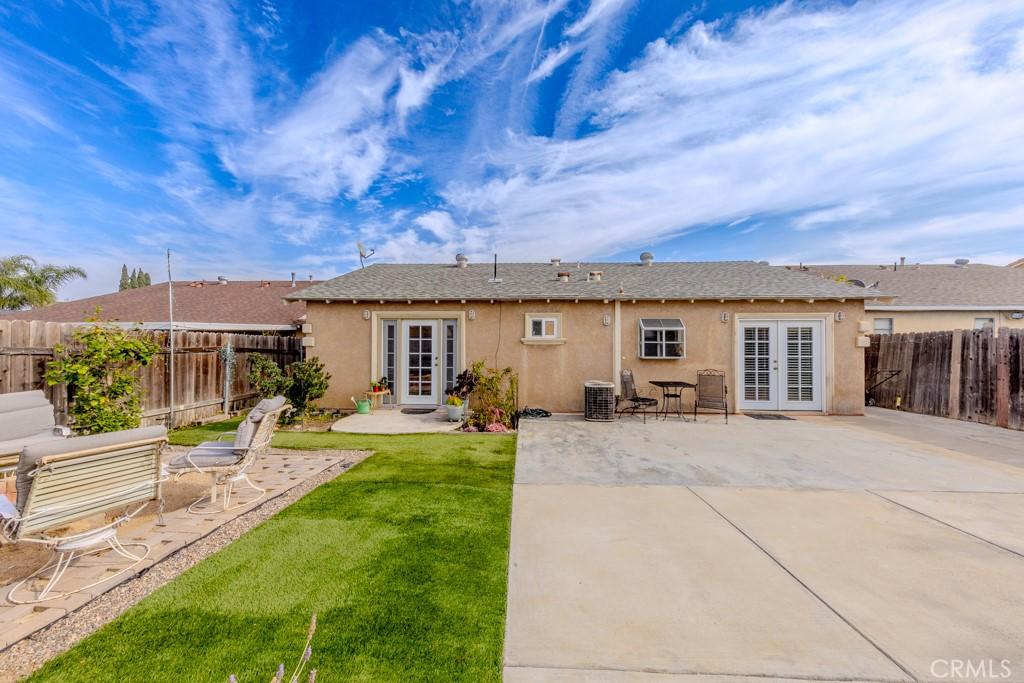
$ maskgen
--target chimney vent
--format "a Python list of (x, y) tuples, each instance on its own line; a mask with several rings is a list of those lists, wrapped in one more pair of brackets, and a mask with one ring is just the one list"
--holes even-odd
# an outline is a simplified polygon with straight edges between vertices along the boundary
[(571, 273), (568, 271), (562, 271), (557, 274), (558, 280), (562, 282), (570, 282)]
[(466, 268), (469, 262), (468, 258), (465, 254), (459, 253), (456, 256), (456, 263), (459, 268)]
[(550, 260), (552, 266), (559, 266), (561, 263), (561, 258), (557, 257), (555, 257)]
[(291, 272), (291, 281), (290, 285), (293, 289), (296, 285), (296, 274), (295, 272)]
[(601, 281), (603, 276), (603, 271), (590, 271), (588, 275), (588, 281)]
[(652, 265), (654, 260), (654, 256), (651, 252), (645, 251), (640, 256), (640, 260), (643, 265), (648, 266)]
[(965, 267), (970, 263), (969, 259), (963, 258), (957, 258), (954, 262), (957, 267)]
[(906, 265), (906, 257), (902, 255), (899, 259), (899, 265), (902, 267)]
[(228, 284), (228, 278), (225, 276), (221, 275), (217, 277), (217, 279), (219, 284), (224, 285)]

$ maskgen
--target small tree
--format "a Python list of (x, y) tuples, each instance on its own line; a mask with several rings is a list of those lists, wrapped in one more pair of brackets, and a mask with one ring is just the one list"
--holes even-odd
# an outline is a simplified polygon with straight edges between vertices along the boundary
[(276, 362), (261, 354), (252, 353), (248, 357), (249, 366), (248, 378), (262, 398), (269, 398), (280, 395), (286, 395), (292, 383), (291, 378), (285, 375), (281, 368)]
[(152, 362), (160, 347), (149, 337), (136, 330), (128, 330), (101, 322), (92, 318), (89, 326), (78, 328), (67, 345), (57, 344), (54, 350), (55, 359), (48, 366), (45, 377), (49, 385), (67, 383), (72, 425), (78, 432), (88, 434), (116, 431), (138, 427), (142, 416), (139, 368)]
[(320, 359), (315, 357), (307, 360), (293, 363), (288, 366), (287, 375), (291, 380), (291, 384), (287, 392), (288, 399), (294, 410), (293, 415), (298, 416), (304, 415), (314, 402), (324, 396), (328, 388), (331, 376)]
[(142, 274), (140, 286), (145, 287), (152, 285), (150, 273), (143, 271)]
[(123, 264), (122, 266), (119, 284), (119, 291), (123, 291), (130, 288), (130, 281), (128, 272), (126, 264)]
[(129, 288), (133, 289), (138, 287), (138, 274), (136, 269), (133, 269), (130, 276), (129, 281)]

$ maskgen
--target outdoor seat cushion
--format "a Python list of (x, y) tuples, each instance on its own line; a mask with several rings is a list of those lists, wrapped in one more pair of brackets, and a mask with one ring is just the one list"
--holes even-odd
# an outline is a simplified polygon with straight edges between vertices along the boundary
[(42, 459), (51, 456), (100, 448), (114, 447), (131, 442), (166, 439), (167, 431), (162, 425), (86, 436), (50, 440), (27, 446), (23, 449), (19, 458), (16, 481), (17, 503), (19, 510), (23, 510), (32, 484), (32, 473)]
[(0, 432), (6, 440), (14, 440), (20, 437), (35, 435), (48, 430), (52, 431), (55, 424), (53, 408), (48, 402), (39, 406), (27, 407), (0, 413)]
[(172, 459), (167, 466), (169, 470), (188, 470), (197, 467), (226, 467), (236, 464), (244, 454), (244, 451), (235, 450), (232, 443), (225, 441), (207, 441)]
[(239, 449), (249, 448), (259, 423), (266, 414), (279, 409), (284, 406), (286, 399), (282, 395), (262, 400), (251, 410), (247, 416), (239, 425), (237, 429), (234, 444)]
[(35, 434), (12, 439), (0, 440), (0, 456), (9, 455), (15, 455), (19, 454), (25, 446), (31, 445), (52, 440), (64, 440), (65, 437), (55, 434), (52, 428)]
[(16, 392), (4, 394), (0, 394), (0, 413), (42, 406), (50, 406), (52, 412), (52, 407), (42, 390), (33, 390), (35, 391)]

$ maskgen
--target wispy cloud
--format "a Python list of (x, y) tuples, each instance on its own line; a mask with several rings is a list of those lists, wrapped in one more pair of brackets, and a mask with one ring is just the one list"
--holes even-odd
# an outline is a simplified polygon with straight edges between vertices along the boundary
[(561, 140), (514, 134), (487, 155), (491, 178), (450, 184), (444, 194), (452, 214), (489, 231), (510, 257), (533, 257), (551, 251), (588, 255), (615, 252), (632, 244), (655, 241), (744, 215), (813, 213), (802, 223), (805, 228), (828, 217), (821, 207), (870, 207), (879, 215), (905, 215), (910, 206), (927, 212), (924, 195), (963, 192), (991, 195), (993, 202), (1011, 201), (994, 190), (1024, 181), (1024, 108), (1022, 32), (1018, 27), (999, 69), (977, 70), (977, 55), (987, 49), (985, 27), (1019, 21), (1024, 12), (1022, 2), (870, 2), (820, 7), (791, 4), (744, 15), (731, 25), (696, 24), (677, 40), (655, 40), (638, 63), (614, 75), (608, 85), (591, 98), (591, 119), (600, 129), (579, 139)]

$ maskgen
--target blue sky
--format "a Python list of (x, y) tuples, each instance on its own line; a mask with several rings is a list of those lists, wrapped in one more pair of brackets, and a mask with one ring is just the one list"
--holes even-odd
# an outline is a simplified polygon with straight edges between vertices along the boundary
[(1001, 264), (1024, 255), (1024, 0), (955, 0), (761, 3), (628, 0), (477, 2), (293, 2), (42, 0), (13, 4), (0, 0), (0, 253), (26, 253), (43, 260), (82, 265), (91, 277), (60, 292), (65, 298), (115, 289), (121, 262), (143, 267), (162, 280), (164, 249), (175, 252), (175, 278), (331, 276), (357, 265), (355, 240), (363, 240), (384, 261), (451, 261), (458, 250), (476, 259), (531, 260), (632, 259), (648, 248), (661, 260), (767, 259), (775, 263), (975, 260)]

